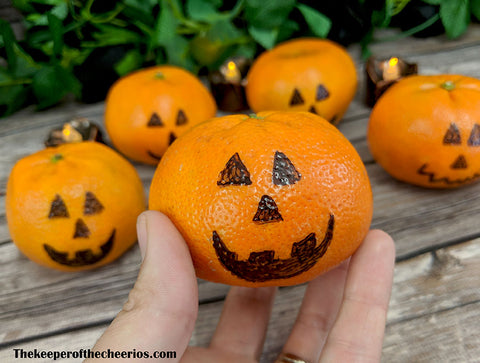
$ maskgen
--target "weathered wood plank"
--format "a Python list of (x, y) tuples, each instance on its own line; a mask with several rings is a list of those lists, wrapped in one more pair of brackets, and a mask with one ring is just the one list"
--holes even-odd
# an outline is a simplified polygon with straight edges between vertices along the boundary
[[(386, 362), (450, 362), (454, 361), (471, 362), (480, 355), (476, 332), (480, 313), (480, 291), (478, 281), (480, 270), (480, 238), (461, 244), (439, 250), (434, 254), (428, 253), (396, 264), (394, 282), (382, 358)], [(281, 348), (293, 323), (306, 286), (282, 288), (278, 292), (269, 327), (262, 362), (271, 362)], [(89, 320), (84, 320), (80, 326), (87, 327), (75, 331), (33, 340), (29, 342), (10, 345), (0, 350), (0, 362), (12, 356), (12, 347), (27, 349), (57, 349), (61, 347), (70, 350), (91, 348), (108, 324), (104, 323), (88, 328)], [(201, 304), (199, 316), (191, 341), (192, 345), (206, 346), (212, 335), (221, 310), (222, 302)], [(39, 324), (36, 332), (40, 338), (50, 333), (44, 324)], [(102, 314), (96, 306), (91, 306), (86, 316)], [(107, 300), (101, 310), (111, 307), (113, 302)], [(121, 307), (119, 304), (115, 311), (110, 312), (112, 318)], [(60, 310), (64, 320), (68, 312)], [(18, 334), (18, 330), (12, 330), (10, 335)], [(44, 319), (52, 319), (52, 315)]]
[(392, 363), (414, 362), (419, 363), (446, 362), (478, 363), (480, 358), (479, 330), (478, 323), (480, 319), (480, 301), (463, 306), (424, 316), (412, 321), (407, 321), (387, 327), (382, 356), (382, 361)]
[(430, 248), (437, 248), (449, 243), (467, 240), (479, 236), (480, 232), (477, 221), (480, 210), (480, 184), (478, 183), (453, 190), (438, 190), (422, 188), (396, 181), (376, 164), (367, 165), (367, 170), (371, 179), (374, 198), (374, 213), (372, 227), (382, 229), (392, 235), (396, 242), (397, 252), (398, 257), (402, 259)]

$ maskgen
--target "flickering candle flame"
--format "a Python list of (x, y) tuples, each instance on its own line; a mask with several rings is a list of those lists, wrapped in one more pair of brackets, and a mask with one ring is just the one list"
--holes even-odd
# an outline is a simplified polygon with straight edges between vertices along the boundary
[(383, 79), (386, 81), (390, 81), (398, 79), (400, 77), (401, 71), (399, 65), (399, 60), (397, 57), (393, 57), (389, 59), (390, 60), (384, 62), (383, 69)]
[(208, 79), (210, 84), (210, 89), (215, 99), (219, 110), (223, 111), (234, 112), (245, 110), (249, 108), (247, 103), (245, 91), (246, 83), (246, 76), (250, 67), (252, 60), (242, 56), (236, 56), (225, 60), (216, 70), (212, 70), (208, 75)]
[(222, 71), (223, 71), (224, 76), (227, 81), (239, 83), (241, 79), (241, 75), (239, 70), (235, 63), (233, 61), (229, 61)]
[(64, 140), (67, 142), (81, 142), (82, 140), (82, 135), (73, 127), (69, 123), (65, 123), (62, 130)]
[(367, 61), (365, 65), (366, 77), (366, 85), (367, 89), (366, 96), (366, 104), (372, 107), (380, 96), (391, 86), (402, 79), (404, 77), (418, 73), (418, 68), (416, 63), (408, 63), (404, 60), (395, 56), (383, 59), (377, 59), (372, 56)]

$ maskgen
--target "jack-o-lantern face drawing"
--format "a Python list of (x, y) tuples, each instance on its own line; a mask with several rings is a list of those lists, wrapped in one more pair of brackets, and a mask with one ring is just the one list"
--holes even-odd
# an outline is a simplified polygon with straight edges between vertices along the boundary
[(124, 158), (107, 146), (94, 142), (82, 142), (62, 145), (45, 149), (22, 159), (12, 169), (7, 186), (6, 201), (7, 220), (12, 239), (19, 249), (30, 259), (45, 266), (64, 271), (77, 271), (95, 268), (111, 262), (121, 256), (136, 240), (136, 218), (145, 208), (145, 196), (142, 183), (134, 167)]
[[(46, 252), (52, 260), (62, 265), (73, 267), (81, 267), (96, 264), (107, 256), (113, 248), (116, 230), (114, 227), (109, 237), (105, 242), (100, 242), (99, 246), (100, 250), (97, 252), (91, 248), (82, 248), (71, 253), (68, 251), (59, 251), (45, 242), (43, 246)], [(104, 207), (92, 192), (87, 191), (85, 194), (85, 199), (83, 211), (83, 218), (75, 218), (75, 224), (72, 224), (73, 235), (73, 239), (88, 239), (92, 237), (90, 229), (83, 219), (88, 220), (88, 217), (96, 215), (104, 211)], [(58, 193), (51, 203), (50, 212), (49, 210), (48, 218), (53, 220), (66, 219), (72, 218), (64, 201)]]
[[(175, 131), (171, 131), (165, 130), (166, 127), (160, 116), (155, 112), (153, 112), (146, 126), (152, 129), (152, 132), (158, 132), (159, 135), (156, 137), (165, 137), (167, 140), (164, 142), (169, 146), (174, 142), (177, 137)], [(177, 127), (184, 126), (188, 124), (188, 118), (183, 110), (179, 109), (176, 116), (175, 125)], [(147, 154), (152, 158), (159, 161), (163, 152), (155, 152), (147, 148)], [(160, 149), (158, 145), (154, 145), (156, 150)]]
[(353, 253), (368, 232), (372, 211), (372, 196), (365, 168), (354, 148), (336, 128), (320, 117), (308, 112), (267, 112), (254, 115), (233, 115), (215, 118), (196, 127), (173, 143), (158, 165), (150, 189), (150, 208), (164, 213), (173, 221), (188, 244), (198, 277), (211, 281), (244, 286), (286, 286), (308, 281), (338, 264)]
[(328, 40), (312, 39), (295, 39), (278, 45), (271, 50), (265, 52), (256, 59), (249, 71), (246, 92), (249, 105), (256, 112), (269, 110), (308, 111), (321, 116), (333, 124), (337, 124), (342, 118), (355, 94), (357, 83), (357, 78), (354, 63), (346, 51), (338, 45)]
[(480, 98), (480, 80), (458, 75), (442, 75), (422, 76), (418, 75), (404, 78), (386, 91), (374, 106), (370, 118), (367, 137), (371, 153), (375, 159), (386, 171), (399, 180), (430, 188), (453, 188), (466, 185), (480, 178)]
[[(449, 185), (461, 185), (472, 181), (480, 177), (480, 170), (475, 170), (467, 176), (459, 177), (456, 178), (453, 174), (446, 176), (438, 175), (433, 171), (429, 171), (428, 164), (423, 164), (418, 170), (418, 174), (427, 176), (430, 183), (443, 183)], [(451, 123), (444, 136), (442, 144), (446, 146), (462, 146), (462, 137), (459, 128), (455, 123)], [(453, 158), (455, 159), (450, 161), (449, 169), (453, 172), (458, 171), (465, 171), (469, 169), (469, 164), (465, 155), (461, 152)], [(467, 147), (471, 147), (475, 148), (480, 146), (480, 125), (475, 123), (466, 142)]]
[[(334, 215), (330, 213), (323, 240), (318, 244), (316, 233), (312, 232), (300, 241), (293, 242), (290, 257), (283, 259), (275, 257), (275, 250), (254, 251), (250, 253), (247, 260), (239, 260), (236, 251), (230, 251), (216, 231), (212, 233), (213, 246), (218, 257), (223, 266), (236, 276), (251, 282), (264, 282), (269, 280), (290, 278), (309, 270), (326, 253), (333, 236), (335, 219)], [(237, 153), (235, 153), (220, 173), (217, 185), (221, 187), (230, 186), (240, 186), (251, 185), (250, 174)], [(292, 185), (301, 179), (301, 175), (283, 152), (275, 151), (272, 174), (272, 184), (279, 186), (285, 186)], [(260, 224), (282, 222), (282, 217), (278, 207), (273, 198), (268, 195), (263, 195), (258, 203), (258, 207), (252, 219), (252, 223)]]
[(205, 86), (192, 74), (185, 70), (171, 66), (156, 66), (135, 72), (118, 80), (111, 88), (107, 97), (105, 112), (105, 125), (115, 147), (129, 158), (145, 163), (156, 165), (166, 150), (176, 138), (197, 124), (214, 116), (216, 112), (215, 102)]
[[(306, 104), (305, 100), (298, 88), (294, 88), (292, 95), (289, 102), (289, 106), (293, 108), (296, 106), (301, 106), (302, 108), (306, 106), (308, 107), (308, 111), (315, 114), (319, 115), (319, 114), (315, 105), (318, 101), (319, 102), (326, 100), (330, 97), (330, 94), (326, 88), (323, 84), (319, 84), (316, 88), (315, 97), (314, 101), (310, 104)], [(337, 115), (335, 115), (330, 119), (328, 121), (333, 124), (336, 124), (339, 119)]]

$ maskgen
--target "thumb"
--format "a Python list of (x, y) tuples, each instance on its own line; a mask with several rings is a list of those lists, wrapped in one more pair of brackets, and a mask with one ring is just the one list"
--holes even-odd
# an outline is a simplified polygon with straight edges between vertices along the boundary
[[(137, 232), (143, 260), (139, 275), (126, 303), (121, 311), (97, 342), (93, 350), (98, 351), (112, 350), (121, 351), (140, 351), (143, 356), (141, 362), (148, 361), (142, 352), (147, 352), (154, 361), (154, 352), (175, 352), (177, 359), (168, 361), (179, 361), (188, 345), (194, 326), (198, 309), (198, 289), (194, 270), (188, 249), (182, 237), (170, 220), (164, 215), (155, 211), (148, 211), (141, 214), (137, 221)], [(132, 362), (132, 356), (128, 360)]]

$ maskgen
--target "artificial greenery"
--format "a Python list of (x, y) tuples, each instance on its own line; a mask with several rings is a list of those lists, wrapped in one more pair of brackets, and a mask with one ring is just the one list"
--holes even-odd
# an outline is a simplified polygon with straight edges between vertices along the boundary
[(282, 0), (269, 1), (259, 0), (118, 0), (12, 0), (13, 4), (24, 15), (25, 36), (17, 40), (9, 24), (0, 19), (0, 116), (8, 115), (33, 102), (40, 109), (55, 105), (68, 94), (72, 94), (79, 100), (91, 102), (103, 99), (109, 86), (119, 77), (139, 68), (162, 63), (175, 64), (197, 73), (216, 68), (229, 56), (240, 55), (252, 58), (280, 42), (291, 38), (304, 36), (327, 37), (345, 45), (359, 40), (367, 53), (369, 43), (374, 42), (374, 29), (395, 26), (395, 19), (416, 7), (427, 6), (432, 14), (403, 30), (403, 34), (410, 35), (441, 24), (441, 31), (452, 39), (464, 33), (472, 18), (480, 19), (480, 0), (340, 0), (334, 1)]

